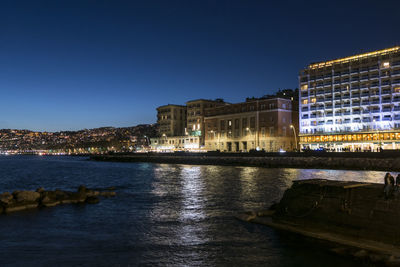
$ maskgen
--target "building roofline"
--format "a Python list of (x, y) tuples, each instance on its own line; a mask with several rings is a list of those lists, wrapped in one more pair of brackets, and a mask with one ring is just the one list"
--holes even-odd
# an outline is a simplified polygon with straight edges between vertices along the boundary
[(185, 104), (199, 101), (203, 101), (214, 102), (224, 103), (224, 101), (220, 102), (218, 100), (214, 99), (215, 100), (209, 99), (193, 99), (195, 100), (190, 100), (186, 102), (187, 103)]
[(228, 106), (235, 105), (246, 104), (258, 101), (279, 100), (294, 101), (298, 101), (294, 99), (292, 100), (289, 98), (275, 97), (273, 98), (255, 99), (250, 101), (234, 103), (230, 103), (226, 105), (219, 106), (207, 108), (207, 110), (210, 109), (220, 109)]
[(157, 109), (164, 108), (170, 106), (177, 107), (181, 107), (185, 108), (187, 107), (183, 105), (171, 104), (166, 104), (168, 105), (163, 105), (156, 108)]
[(342, 58), (339, 58), (327, 61), (324, 61), (312, 63), (308, 65), (308, 69), (314, 69), (331, 66), (334, 64), (348, 62), (354, 60), (359, 60), (364, 58), (368, 58), (368, 57), (381, 55), (400, 51), (400, 46), (395, 46), (390, 48), (359, 54), (354, 55)]
[(277, 100), (281, 99), (282, 100), (295, 101), (295, 99), (292, 100), (291, 97), (286, 97), (288, 98), (282, 97), (272, 97), (270, 98), (259, 98), (252, 100), (254, 99), (249, 99), (249, 101), (242, 102), (236, 103), (238, 104), (242, 103), (246, 103), (258, 101), (271, 100)]

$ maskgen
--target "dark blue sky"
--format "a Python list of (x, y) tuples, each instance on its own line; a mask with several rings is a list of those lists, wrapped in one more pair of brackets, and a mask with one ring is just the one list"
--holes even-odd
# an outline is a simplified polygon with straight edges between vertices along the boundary
[(174, 1), (170, 0), (154, 1), (30, 1), (1, 1), (0, 6), (0, 128), (10, 128), (53, 131), (110, 126), (130, 126), (142, 123), (152, 123), (156, 121), (156, 107), (167, 103), (184, 104), (187, 100), (199, 98), (222, 98), (230, 102), (239, 102), (250, 96), (261, 96), (275, 91), (280, 88), (298, 88), (297, 78), (299, 70), (311, 62), (346, 56), (361, 52), (385, 48), (400, 44), (399, 1), (232, 1)]

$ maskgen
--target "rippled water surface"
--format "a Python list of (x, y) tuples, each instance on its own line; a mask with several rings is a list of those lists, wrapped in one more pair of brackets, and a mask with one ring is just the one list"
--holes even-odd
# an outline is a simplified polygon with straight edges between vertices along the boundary
[(0, 192), (21, 189), (35, 189), (41, 186), (50, 189), (75, 190), (81, 184), (94, 188), (116, 187), (117, 194), (115, 198), (105, 199), (95, 205), (67, 205), (0, 216), (0, 265), (35, 266), (166, 266), (356, 266), (358, 262), (331, 254), (313, 241), (271, 229), (267, 227), (242, 222), (235, 219), (234, 215), (239, 212), (266, 208), (280, 199), (283, 193), (295, 179), (323, 178), (328, 179), (382, 182), (383, 172), (282, 169), (268, 169), (249, 167), (203, 166), (141, 163), (124, 163), (92, 162), (84, 158), (70, 157), (0, 156)]

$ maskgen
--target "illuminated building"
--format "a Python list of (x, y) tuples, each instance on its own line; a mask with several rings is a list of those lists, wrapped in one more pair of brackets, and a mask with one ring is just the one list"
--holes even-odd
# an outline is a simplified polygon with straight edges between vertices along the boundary
[(157, 108), (157, 122), (159, 126), (159, 135), (162, 136), (169, 136), (167, 137), (183, 135), (184, 130), (186, 126), (186, 106), (169, 104), (167, 105), (161, 106)]
[(232, 104), (206, 109), (205, 124), (205, 148), (209, 151), (217, 150), (230, 152), (234, 152), (254, 150), (264, 150), (269, 152), (284, 151), (293, 151), (296, 147), (296, 140), (295, 133), (298, 128), (298, 119), (297, 102), (290, 96), (286, 98), (274, 96), (269, 96), (265, 98), (256, 98), (248, 99), (242, 103)]
[(159, 151), (195, 151), (204, 150), (204, 110), (207, 108), (213, 107), (225, 104), (222, 99), (211, 100), (201, 99), (186, 101), (186, 106), (182, 105), (166, 105), (157, 108), (157, 120), (159, 127), (159, 137), (150, 139), (152, 150)]
[(163, 136), (156, 138), (151, 138), (150, 140), (151, 146), (154, 151), (162, 152), (181, 151), (199, 151), (200, 149), (200, 137), (198, 136), (176, 136), (172, 137)]
[(310, 64), (307, 68), (301, 71), (299, 76), (300, 90), (299, 94), (300, 132), (300, 144), (303, 149), (314, 149), (323, 148), (334, 151), (377, 151), (381, 148), (386, 149), (400, 149), (400, 47), (391, 48), (328, 61)]
[(200, 136), (200, 145), (204, 147), (204, 121), (205, 109), (223, 105), (227, 104), (221, 99), (212, 100), (200, 99), (196, 99), (198, 100), (193, 100), (186, 102), (187, 108), (187, 127), (185, 131), (185, 135), (194, 136)]

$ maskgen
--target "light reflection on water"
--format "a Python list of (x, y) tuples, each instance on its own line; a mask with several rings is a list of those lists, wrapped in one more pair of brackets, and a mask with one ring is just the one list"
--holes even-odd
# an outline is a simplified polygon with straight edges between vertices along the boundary
[(48, 158), (26, 157), (0, 158), (0, 192), (22, 189), (34, 189), (42, 185), (47, 189), (75, 189), (80, 184), (86, 184), (92, 187), (116, 186), (117, 197), (105, 200), (96, 205), (79, 206), (67, 205), (38, 211), (7, 216), (0, 218), (0, 256), (2, 263), (14, 265), (115, 266), (141, 265), (150, 266), (261, 266), (357, 266), (357, 262), (330, 254), (311, 241), (288, 236), (268, 227), (246, 223), (236, 220), (234, 214), (248, 210), (266, 209), (281, 198), (285, 190), (297, 179), (319, 179), (350, 180), (382, 183), (385, 172), (293, 169), (273, 169), (250, 167), (202, 166), (163, 164), (90, 162), (79, 158), (55, 157)]
[[(169, 254), (163, 254), (162, 258), (169, 258), (167, 262), (179, 265), (216, 265), (240, 262), (247, 265), (268, 263), (277, 266), (292, 266), (294, 262), (287, 259), (282, 259), (278, 248), (287, 246), (287, 240), (283, 241), (268, 229), (256, 226), (256, 230), (248, 231), (249, 225), (243, 225), (232, 218), (236, 213), (248, 210), (267, 209), (273, 202), (278, 202), (285, 190), (290, 187), (293, 181), (299, 179), (315, 179), (350, 180), (381, 183), (385, 172), (361, 171), (324, 170), (288, 169), (269, 169), (250, 167), (197, 166), (185, 165), (179, 165), (157, 164), (154, 168), (154, 179), (152, 183), (152, 193), (160, 199), (152, 204), (150, 220), (153, 224), (149, 234), (151, 244), (158, 243), (168, 247)], [(333, 262), (343, 264), (356, 264), (351, 261), (335, 258)], [(310, 261), (311, 266), (320, 264), (301, 256), (297, 261)], [(248, 253), (238, 258), (237, 253)], [(300, 247), (294, 247), (302, 253)], [(297, 251), (293, 257), (299, 257)], [(333, 257), (326, 255), (322, 253), (324, 257)], [(151, 265), (158, 263), (150, 261)], [(227, 258), (231, 256), (232, 262)]]
[[(384, 183), (384, 176), (386, 172), (380, 171), (360, 171), (338, 170), (323, 170), (301, 169), (296, 169), (297, 174), (296, 175), (296, 179), (325, 179), (332, 180), (349, 181), (353, 181), (375, 183)], [(397, 172), (390, 172), (395, 178), (399, 173)]]

